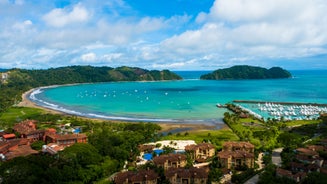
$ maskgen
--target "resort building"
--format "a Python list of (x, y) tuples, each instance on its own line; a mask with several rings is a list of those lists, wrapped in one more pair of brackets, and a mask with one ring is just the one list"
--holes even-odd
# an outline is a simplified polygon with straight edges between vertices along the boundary
[(163, 167), (165, 171), (171, 168), (176, 168), (185, 167), (187, 163), (186, 156), (187, 155), (181, 154), (171, 154), (173, 153), (166, 155), (162, 155), (153, 158), (153, 161), (155, 165)]
[(249, 168), (253, 168), (254, 166), (254, 147), (251, 143), (245, 142), (224, 142), (222, 151), (218, 153), (218, 159), (223, 168), (230, 169), (236, 169), (245, 166)]
[(61, 134), (47, 133), (45, 136), (45, 142), (48, 143), (56, 143), (57, 145), (68, 146), (69, 146), (76, 143), (87, 143), (87, 136), (84, 134)]
[(299, 172), (295, 174), (294, 174), (290, 171), (284, 169), (278, 168), (276, 170), (276, 176), (280, 177), (284, 177), (294, 180), (296, 182), (301, 182), (307, 175), (307, 174), (303, 172)]
[(186, 146), (184, 150), (191, 153), (191, 158), (196, 161), (199, 162), (204, 162), (209, 158), (213, 158), (211, 157), (215, 156), (215, 149), (214, 145), (207, 143), (202, 143), (195, 145), (196, 144)]
[(21, 138), (17, 138), (19, 139), (15, 139), (7, 141), (1, 141), (0, 144), (0, 154), (2, 158), (2, 159), (9, 160), (16, 157), (21, 156), (25, 156), (38, 153), (38, 152), (34, 150), (30, 147), (29, 142), (27, 139)]
[(42, 140), (45, 133), (45, 130), (37, 130), (35, 122), (37, 121), (33, 120), (25, 120), (20, 123), (16, 124), (13, 128), (15, 132), (19, 133), (21, 138), (25, 138), (29, 140), (30, 142), (39, 141), (37, 140)]
[(173, 184), (206, 184), (208, 179), (208, 172), (203, 168), (191, 168), (187, 169), (181, 168), (171, 168), (165, 172), (165, 176), (168, 181)]
[(115, 176), (114, 180), (115, 184), (157, 184), (158, 180), (158, 174), (156, 173), (152, 170), (141, 170), (141, 171), (134, 172), (136, 171), (128, 171), (119, 173)]

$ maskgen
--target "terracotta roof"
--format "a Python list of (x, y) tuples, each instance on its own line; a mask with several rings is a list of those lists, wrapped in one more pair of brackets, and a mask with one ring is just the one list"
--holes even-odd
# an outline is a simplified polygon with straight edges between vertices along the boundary
[(155, 145), (150, 145), (146, 144), (144, 145), (139, 145), (138, 147), (141, 152), (150, 151), (152, 151), (155, 147)]
[(6, 134), (2, 136), (2, 137), (6, 139), (15, 138), (17, 136), (14, 134)]
[(171, 154), (173, 153), (166, 155), (161, 155), (157, 157), (155, 157), (153, 158), (153, 162), (156, 164), (162, 165), (163, 164), (167, 161), (174, 162), (181, 160), (186, 160), (186, 155), (182, 154)]
[[(36, 131), (36, 124), (35, 126), (36, 121), (34, 120), (24, 120), (26, 121), (22, 121), (22, 122), (15, 125), (14, 125), (13, 129), (17, 132), (21, 134), (27, 134), (36, 133), (33, 131)], [(43, 131), (45, 130), (40, 130)]]
[(214, 145), (213, 145), (209, 143), (201, 143), (196, 145), (192, 144), (194, 145), (189, 145), (185, 146), (185, 150), (193, 151), (199, 149), (203, 150), (208, 149), (213, 149), (215, 148)]
[(293, 175), (291, 171), (279, 168), (276, 169), (276, 174), (280, 176), (289, 177), (287, 178), (292, 177), (293, 177)]
[(156, 173), (152, 170), (141, 170), (139, 171), (129, 171), (118, 173), (114, 179), (116, 184), (123, 184), (127, 180), (130, 182), (134, 182), (151, 181), (155, 180), (158, 178), (158, 174)]
[(34, 150), (28, 145), (22, 145), (20, 146), (16, 149), (5, 154), (7, 160), (9, 160), (16, 157), (23, 156), (27, 156), (32, 154), (36, 154), (39, 152)]
[(51, 133), (56, 133), (56, 129), (52, 128), (49, 128), (45, 131)]
[(301, 154), (307, 155), (310, 156), (316, 156), (319, 154), (317, 152), (306, 148), (298, 148), (295, 150)]
[(308, 146), (307, 147), (307, 148), (313, 151), (324, 151), (324, 146), (318, 145), (310, 145)]
[(223, 147), (229, 147), (242, 148), (240, 147), (249, 148), (254, 148), (254, 145), (248, 142), (236, 142), (228, 141), (229, 142), (225, 142), (223, 145)]
[(249, 153), (244, 151), (236, 150), (238, 151), (222, 151), (218, 153), (218, 157), (220, 158), (224, 158), (226, 159), (230, 157), (235, 158), (254, 158), (254, 154), (253, 153)]
[(51, 135), (46, 135), (48, 136), (52, 138), (52, 139), (61, 140), (67, 140), (76, 139), (81, 138), (79, 139), (86, 138), (88, 137), (84, 134), (49, 134)]
[(168, 178), (175, 177), (173, 176), (177, 175), (177, 178), (208, 178), (208, 172), (203, 168), (195, 168), (193, 167), (188, 169), (182, 168), (170, 168), (170, 169), (166, 171), (165, 176)]

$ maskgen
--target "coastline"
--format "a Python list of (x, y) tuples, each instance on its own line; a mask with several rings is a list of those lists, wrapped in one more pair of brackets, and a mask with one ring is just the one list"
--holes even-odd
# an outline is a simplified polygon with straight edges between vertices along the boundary
[[(59, 86), (57, 85), (53, 86), (41, 87), (31, 89), (27, 91), (22, 94), (22, 101), (15, 106), (20, 107), (27, 107), (40, 109), (46, 112), (46, 113), (63, 115), (70, 116), (77, 116), (80, 118), (88, 120), (115, 123), (137, 123), (137, 121), (110, 120), (106, 119), (97, 118), (89, 117), (74, 115), (60, 111), (59, 111), (42, 106), (37, 104), (29, 99), (29, 95), (36, 89), (52, 87)], [(155, 123), (159, 125), (162, 128), (160, 132), (186, 132), (199, 131), (212, 130), (217, 129), (217, 130), (226, 128), (228, 126), (227, 125), (223, 123), (218, 126), (201, 124), (194, 124), (171, 122), (149, 122), (151, 123)], [(68, 84), (71, 85), (77, 85), (75, 84)]]

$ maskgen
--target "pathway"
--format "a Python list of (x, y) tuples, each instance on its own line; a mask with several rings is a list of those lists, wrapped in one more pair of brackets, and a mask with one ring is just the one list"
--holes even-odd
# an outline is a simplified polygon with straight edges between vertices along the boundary
[(277, 166), (280, 167), (281, 167), (281, 163), (282, 163), (281, 157), (280, 155), (283, 149), (284, 148), (276, 148), (278, 149), (274, 149), (272, 153), (272, 163)]

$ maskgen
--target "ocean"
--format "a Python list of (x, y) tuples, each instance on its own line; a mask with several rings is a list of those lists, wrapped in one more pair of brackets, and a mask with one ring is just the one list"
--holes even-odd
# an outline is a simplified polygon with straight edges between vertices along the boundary
[(172, 122), (214, 124), (221, 121), (224, 113), (227, 109), (215, 107), (217, 103), (223, 104), (237, 100), (255, 100), (260, 101), (318, 103), (327, 104), (327, 70), (309, 71), (291, 71), (293, 77), (288, 79), (243, 80), (199, 80), (200, 75), (209, 71), (176, 71), (176, 73), (182, 76), (185, 80), (177, 81), (139, 82), (115, 82), (61, 86), (36, 89), (29, 98), (39, 105), (75, 115), (98, 118), (131, 121)]

